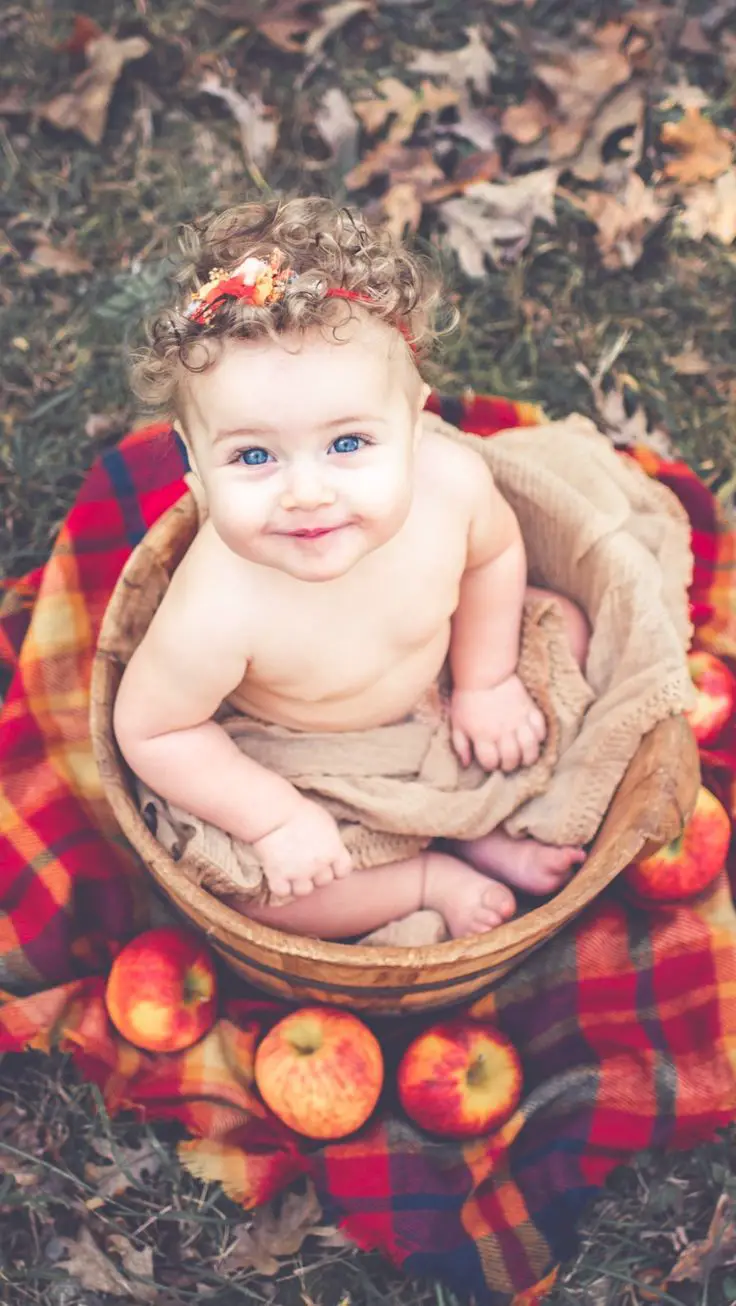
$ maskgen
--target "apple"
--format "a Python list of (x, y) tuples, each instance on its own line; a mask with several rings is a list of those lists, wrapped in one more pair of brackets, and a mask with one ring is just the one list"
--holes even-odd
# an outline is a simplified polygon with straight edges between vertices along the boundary
[(273, 1112), (293, 1130), (313, 1139), (337, 1139), (354, 1132), (368, 1119), (375, 1107), (382, 1088), (384, 1071), (382, 1053), (377, 1039), (362, 1021), (347, 1011), (325, 1006), (300, 1008), (284, 1017), (264, 1037), (257, 1049), (255, 1059), (255, 1080), (263, 1099)]
[(455, 1138), (469, 1137), (489, 1132), (498, 1127), (512, 1115), (518, 1103), (522, 1088), (522, 1070), (519, 1057), (511, 1042), (492, 1025), (464, 1019), (456, 1019), (432, 1026), (417, 1037), (405, 1051), (398, 1068), (398, 1088), (400, 1101), (407, 1115), (425, 1131)]
[(678, 837), (670, 843), (631, 864), (623, 873), (627, 884), (640, 898), (661, 902), (673, 902), (691, 897), (703, 891), (715, 878), (724, 867), (731, 836), (731, 823), (727, 812), (718, 799), (702, 785), (698, 792), (693, 814)]
[(686, 714), (698, 744), (708, 744), (715, 740), (736, 709), (736, 679), (728, 666), (714, 654), (703, 650), (690, 653), (688, 657), (689, 670), (696, 690), (696, 703)]
[(111, 1020), (123, 1037), (139, 1048), (155, 1052), (178, 1052), (194, 1044), (214, 1023), (216, 1016), (217, 992), (216, 972), (211, 952), (200, 938), (186, 929), (175, 927), (162, 927), (143, 932), (123, 947), (112, 964), (106, 987), (106, 1005)]

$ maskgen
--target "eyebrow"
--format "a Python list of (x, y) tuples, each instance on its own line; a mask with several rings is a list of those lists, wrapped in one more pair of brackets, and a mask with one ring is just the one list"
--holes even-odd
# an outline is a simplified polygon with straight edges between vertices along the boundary
[[(240, 427), (231, 429), (222, 429), (217, 431), (214, 437), (214, 444), (225, 439), (234, 437), (261, 438), (275, 435), (275, 428), (269, 427)], [(324, 425), (324, 429), (332, 429), (341, 426), (368, 424), (385, 424), (385, 419), (366, 414), (360, 415), (350, 415), (329, 420)]]

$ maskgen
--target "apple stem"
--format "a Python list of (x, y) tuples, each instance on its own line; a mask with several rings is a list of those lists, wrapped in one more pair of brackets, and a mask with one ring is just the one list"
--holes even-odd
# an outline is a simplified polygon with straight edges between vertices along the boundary
[(485, 1057), (480, 1053), (476, 1058), (470, 1067), (467, 1074), (467, 1081), (469, 1085), (476, 1086), (482, 1083), (485, 1077), (486, 1072)]

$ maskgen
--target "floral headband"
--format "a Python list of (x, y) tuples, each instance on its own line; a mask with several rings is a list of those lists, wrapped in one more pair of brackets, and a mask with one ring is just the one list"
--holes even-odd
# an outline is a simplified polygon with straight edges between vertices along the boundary
[[(212, 323), (219, 307), (228, 300), (244, 300), (258, 307), (271, 305), (283, 299), (287, 286), (297, 278), (298, 274), (284, 264), (284, 255), (280, 250), (274, 249), (268, 261), (251, 256), (246, 258), (229, 273), (220, 267), (213, 270), (208, 281), (199, 288), (184, 311), (186, 316), (197, 324), (208, 325)], [(370, 296), (335, 286), (325, 291), (325, 297), (346, 299), (371, 303)]]

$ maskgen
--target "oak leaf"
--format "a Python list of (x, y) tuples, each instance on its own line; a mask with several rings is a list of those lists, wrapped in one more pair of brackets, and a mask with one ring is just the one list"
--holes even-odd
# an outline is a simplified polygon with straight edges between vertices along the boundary
[(377, 84), (382, 98), (357, 101), (353, 106), (368, 132), (372, 134), (381, 129), (390, 118), (394, 119), (387, 133), (387, 140), (402, 142), (407, 140), (413, 132), (419, 118), (425, 114), (432, 114), (457, 104), (460, 99), (460, 92), (452, 87), (438, 87), (426, 80), (422, 81), (421, 86), (416, 90), (406, 86), (395, 77), (387, 77)]
[(476, 278), (484, 276), (486, 256), (496, 263), (512, 263), (528, 245), (535, 222), (540, 219), (551, 224), (555, 222), (554, 199), (559, 169), (547, 168), (518, 178), (506, 184), (484, 182), (469, 186), (462, 197), (449, 200), (438, 206), (437, 213), (446, 228), (447, 243), (455, 250), (462, 268), (468, 276)]
[(642, 256), (645, 237), (652, 228), (666, 216), (669, 207), (659, 199), (654, 190), (648, 187), (637, 173), (631, 172), (617, 193), (596, 191), (589, 193), (580, 203), (587, 216), (596, 226), (596, 240), (604, 266), (610, 269), (633, 268)]
[(665, 176), (685, 186), (705, 180), (713, 180), (729, 168), (732, 160), (732, 135), (703, 116), (698, 107), (687, 106), (680, 121), (664, 123), (661, 130), (661, 139), (663, 144), (677, 151), (679, 157), (668, 161), (664, 169)]
[(255, 90), (245, 97), (233, 88), (225, 85), (215, 72), (208, 71), (200, 82), (199, 90), (224, 102), (238, 125), (243, 153), (246, 161), (263, 170), (270, 160), (278, 140), (279, 122), (274, 111), (266, 107), (259, 94)]
[[(153, 1285), (139, 1284), (118, 1269), (97, 1244), (88, 1229), (82, 1228), (78, 1239), (62, 1238), (58, 1240), (67, 1255), (59, 1262), (60, 1266), (84, 1288), (92, 1292), (112, 1294), (127, 1301), (154, 1302), (157, 1290)], [(128, 1243), (119, 1234), (117, 1240)], [(131, 1274), (139, 1271), (134, 1271), (131, 1266)]]
[(279, 1258), (296, 1255), (308, 1236), (316, 1236), (329, 1241), (346, 1242), (334, 1227), (321, 1225), (322, 1209), (312, 1184), (308, 1181), (303, 1194), (292, 1191), (286, 1193), (279, 1206), (274, 1202), (263, 1204), (255, 1209), (251, 1223), (246, 1227), (239, 1228), (234, 1240), (219, 1262), (219, 1268), (231, 1272), (243, 1269), (254, 1269), (257, 1273), (271, 1277), (280, 1269)]
[(109, 1140), (103, 1138), (95, 1141), (95, 1151), (110, 1164), (99, 1164), (95, 1162), (88, 1162), (85, 1167), (85, 1178), (94, 1184), (97, 1195), (103, 1198), (119, 1196), (129, 1188), (139, 1185), (143, 1186), (143, 1176), (154, 1176), (161, 1167), (161, 1156), (150, 1144), (143, 1143), (137, 1147), (112, 1146)]
[(736, 168), (732, 167), (712, 182), (702, 182), (688, 188), (682, 197), (683, 207), (680, 222), (692, 239), (701, 240), (708, 234), (725, 245), (731, 245), (736, 239)]
[(314, 125), (331, 150), (333, 158), (344, 173), (355, 165), (358, 157), (358, 141), (360, 125), (349, 99), (339, 87), (332, 87), (325, 92), (318, 105), (314, 115)]
[(104, 34), (87, 42), (84, 49), (88, 67), (74, 79), (70, 90), (59, 94), (41, 108), (40, 117), (59, 129), (76, 131), (92, 144), (99, 144), (104, 134), (110, 102), (113, 92), (124, 66), (129, 62), (142, 58), (151, 47), (144, 37), (134, 36), (121, 40)]
[(594, 34), (594, 43), (577, 49), (556, 46), (550, 55), (534, 66), (534, 75), (555, 98), (555, 110), (549, 130), (549, 157), (552, 162), (572, 157), (577, 153), (602, 103), (611, 92), (628, 81), (633, 73), (626, 53), (618, 47), (623, 39), (617, 24), (614, 33), (604, 28)]
[(497, 64), (493, 55), (484, 42), (481, 29), (477, 24), (463, 29), (468, 40), (465, 45), (456, 50), (439, 52), (431, 50), (418, 51), (412, 62), (407, 65), (410, 70), (435, 76), (440, 75), (446, 77), (449, 84), (462, 90), (469, 84), (483, 97), (489, 93), (491, 76), (497, 71)]

